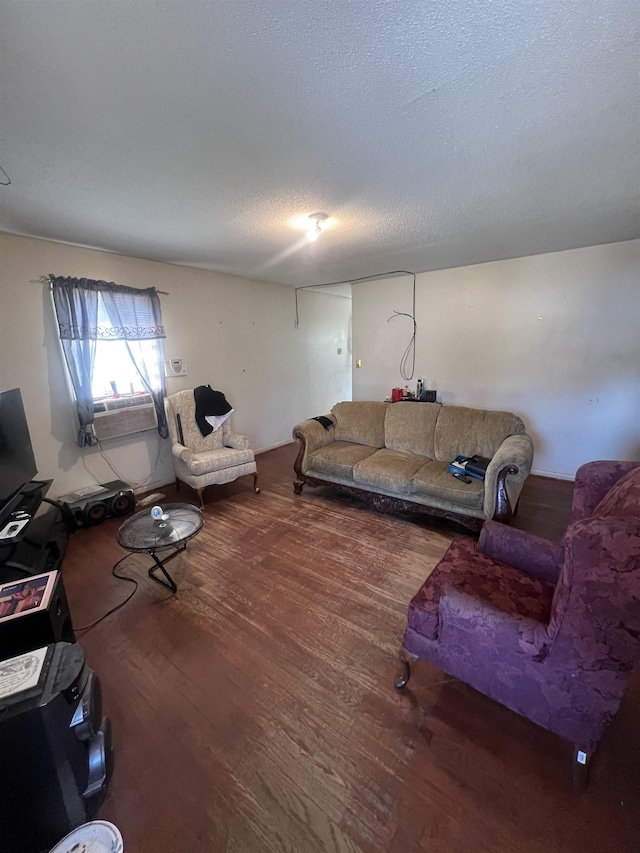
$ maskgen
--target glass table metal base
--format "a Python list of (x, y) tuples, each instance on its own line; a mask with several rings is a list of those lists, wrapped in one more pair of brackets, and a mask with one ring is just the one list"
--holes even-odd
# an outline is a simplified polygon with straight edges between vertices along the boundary
[[(148, 569), (148, 574), (153, 580), (169, 589), (174, 593), (178, 590), (176, 584), (166, 568), (166, 563), (186, 549), (187, 542), (197, 534), (203, 526), (204, 520), (202, 511), (193, 504), (164, 504), (161, 518), (154, 518), (148, 510), (143, 510), (125, 521), (118, 531), (117, 540), (120, 545), (131, 552), (146, 552), (151, 556), (155, 564)], [(171, 552), (162, 557), (157, 556), (167, 551)]]
[[(174, 593), (177, 591), (177, 587), (173, 579), (165, 567), (165, 564), (170, 560), (186, 549), (186, 542), (172, 553), (160, 560), (155, 551), (149, 551), (150, 555), (153, 559), (156, 565), (148, 569), (148, 574), (151, 579), (168, 588)], [(159, 570), (164, 576), (165, 580), (155, 574)]]

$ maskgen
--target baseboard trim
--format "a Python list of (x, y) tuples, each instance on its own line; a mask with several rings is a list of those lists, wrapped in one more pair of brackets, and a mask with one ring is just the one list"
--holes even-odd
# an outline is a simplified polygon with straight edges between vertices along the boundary
[[(133, 488), (135, 495), (147, 493), (166, 487), (173, 485), (175, 482), (175, 478), (157, 480), (152, 483), (148, 483), (143, 486)], [(537, 469), (532, 469), (531, 474), (537, 476), (558, 480), (567, 481), (574, 481), (575, 475), (568, 474)], [(254, 452), (256, 456), (284, 446), (296, 443), (291, 439), (287, 439), (262, 448)]]
[(531, 471), (532, 475), (543, 477), (551, 479), (567, 481), (574, 481), (576, 476), (559, 472), (552, 472), (543, 470), (533, 469)]
[[(133, 487), (134, 495), (140, 495), (156, 491), (175, 485), (175, 477), (168, 479), (162, 479), (139, 486)], [(255, 451), (256, 456), (274, 449), (290, 444), (294, 443), (293, 439), (288, 439)]]
[(293, 444), (295, 442), (291, 439), (288, 439), (268, 446), (255, 451), (256, 456), (263, 453), (270, 451), (289, 444)]
[(170, 479), (165, 479), (152, 482), (133, 488), (134, 495), (141, 495), (154, 492), (173, 485), (175, 484), (175, 476)]

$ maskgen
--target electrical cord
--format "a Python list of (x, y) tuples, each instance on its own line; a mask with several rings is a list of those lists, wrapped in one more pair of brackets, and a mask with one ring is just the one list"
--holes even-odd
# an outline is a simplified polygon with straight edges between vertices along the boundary
[[(402, 316), (408, 317), (412, 320), (413, 326), (413, 331), (408, 344), (404, 352), (400, 362), (400, 371), (401, 375), (404, 380), (409, 380), (413, 379), (415, 368), (415, 347), (417, 326), (416, 317), (416, 273), (410, 273), (413, 277), (412, 314), (395, 310), (392, 316), (386, 321), (389, 322), (397, 317)], [(411, 359), (410, 368), (408, 367)]]
[(128, 603), (136, 592), (139, 584), (136, 579), (117, 573), (118, 566), (130, 557), (134, 555), (135, 551), (125, 555), (119, 560), (114, 565), (112, 569), (112, 575), (117, 578), (134, 584), (134, 588), (124, 601), (115, 606), (96, 620), (88, 625), (75, 630), (75, 634), (78, 639), (82, 637), (104, 620), (109, 616), (118, 611)]
[(356, 278), (313, 285), (308, 285), (300, 286), (295, 288), (295, 328), (298, 328), (299, 324), (298, 293), (299, 290), (329, 287), (346, 284), (353, 284), (376, 279), (400, 275), (412, 275), (414, 280), (414, 318), (415, 316), (415, 280), (416, 274), (410, 271), (404, 270), (392, 270), (394, 271), (383, 272)]
[[(158, 443), (156, 457), (153, 467), (149, 474), (143, 481), (135, 483), (131, 483), (122, 476), (116, 469), (105, 453), (100, 442), (97, 441), (98, 451), (108, 466), (118, 479), (129, 484), (132, 489), (140, 489), (149, 483), (149, 482), (157, 472), (162, 448), (160, 438), (158, 438)], [(82, 461), (83, 467), (87, 472), (96, 482), (99, 486), (100, 482), (97, 477), (88, 467), (86, 463), (86, 456), (82, 455)]]
[[(143, 481), (135, 483), (129, 483), (133, 489), (138, 489), (146, 485), (156, 473), (158, 467), (161, 451), (161, 442), (159, 437), (156, 458), (152, 469), (147, 477)], [(127, 482), (116, 469), (104, 452), (100, 441), (97, 442), (100, 454), (108, 466), (116, 476), (120, 480)]]
[(401, 358), (400, 365), (400, 373), (403, 379), (407, 381), (412, 380), (415, 372), (415, 348), (417, 327), (416, 314), (416, 273), (408, 270), (393, 270), (393, 271), (378, 273), (358, 278), (319, 284), (295, 287), (295, 329), (299, 326), (298, 290), (311, 289), (335, 286), (345, 284), (351, 284), (399, 275), (409, 275), (413, 277), (412, 300), (412, 313), (394, 311), (393, 317), (388, 318), (388, 322), (398, 316), (406, 316), (412, 320), (413, 330), (408, 344)]

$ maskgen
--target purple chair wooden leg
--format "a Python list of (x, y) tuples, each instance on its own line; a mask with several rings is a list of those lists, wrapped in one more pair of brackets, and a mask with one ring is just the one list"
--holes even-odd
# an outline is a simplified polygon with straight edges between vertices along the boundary
[(591, 754), (585, 752), (576, 747), (574, 751), (573, 772), (573, 785), (575, 790), (581, 790), (586, 787), (588, 780)]
[(410, 663), (417, 660), (417, 656), (408, 652), (403, 648), (401, 648), (399, 656), (401, 665), (401, 672), (395, 680), (394, 683), (395, 689), (399, 691), (405, 688), (409, 680), (411, 674)]

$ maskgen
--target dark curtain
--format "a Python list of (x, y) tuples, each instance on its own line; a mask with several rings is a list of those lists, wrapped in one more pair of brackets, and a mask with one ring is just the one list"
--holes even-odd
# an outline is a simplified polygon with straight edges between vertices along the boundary
[[(96, 340), (121, 340), (125, 342), (130, 356), (145, 388), (152, 397), (157, 416), (159, 435), (163, 438), (169, 436), (163, 402), (166, 392), (166, 383), (162, 367), (164, 360), (163, 340), (165, 336), (158, 293), (155, 288), (137, 289), (109, 282), (50, 276), (54, 303), (63, 350), (76, 399), (79, 423), (78, 443), (81, 447), (96, 444), (93, 432), (94, 411), (92, 385)], [(136, 343), (144, 340), (156, 340), (159, 354), (160, 380), (159, 387), (151, 386), (152, 365), (146, 363), (143, 351)], [(98, 302), (101, 299), (109, 319), (109, 326), (98, 326)]]

